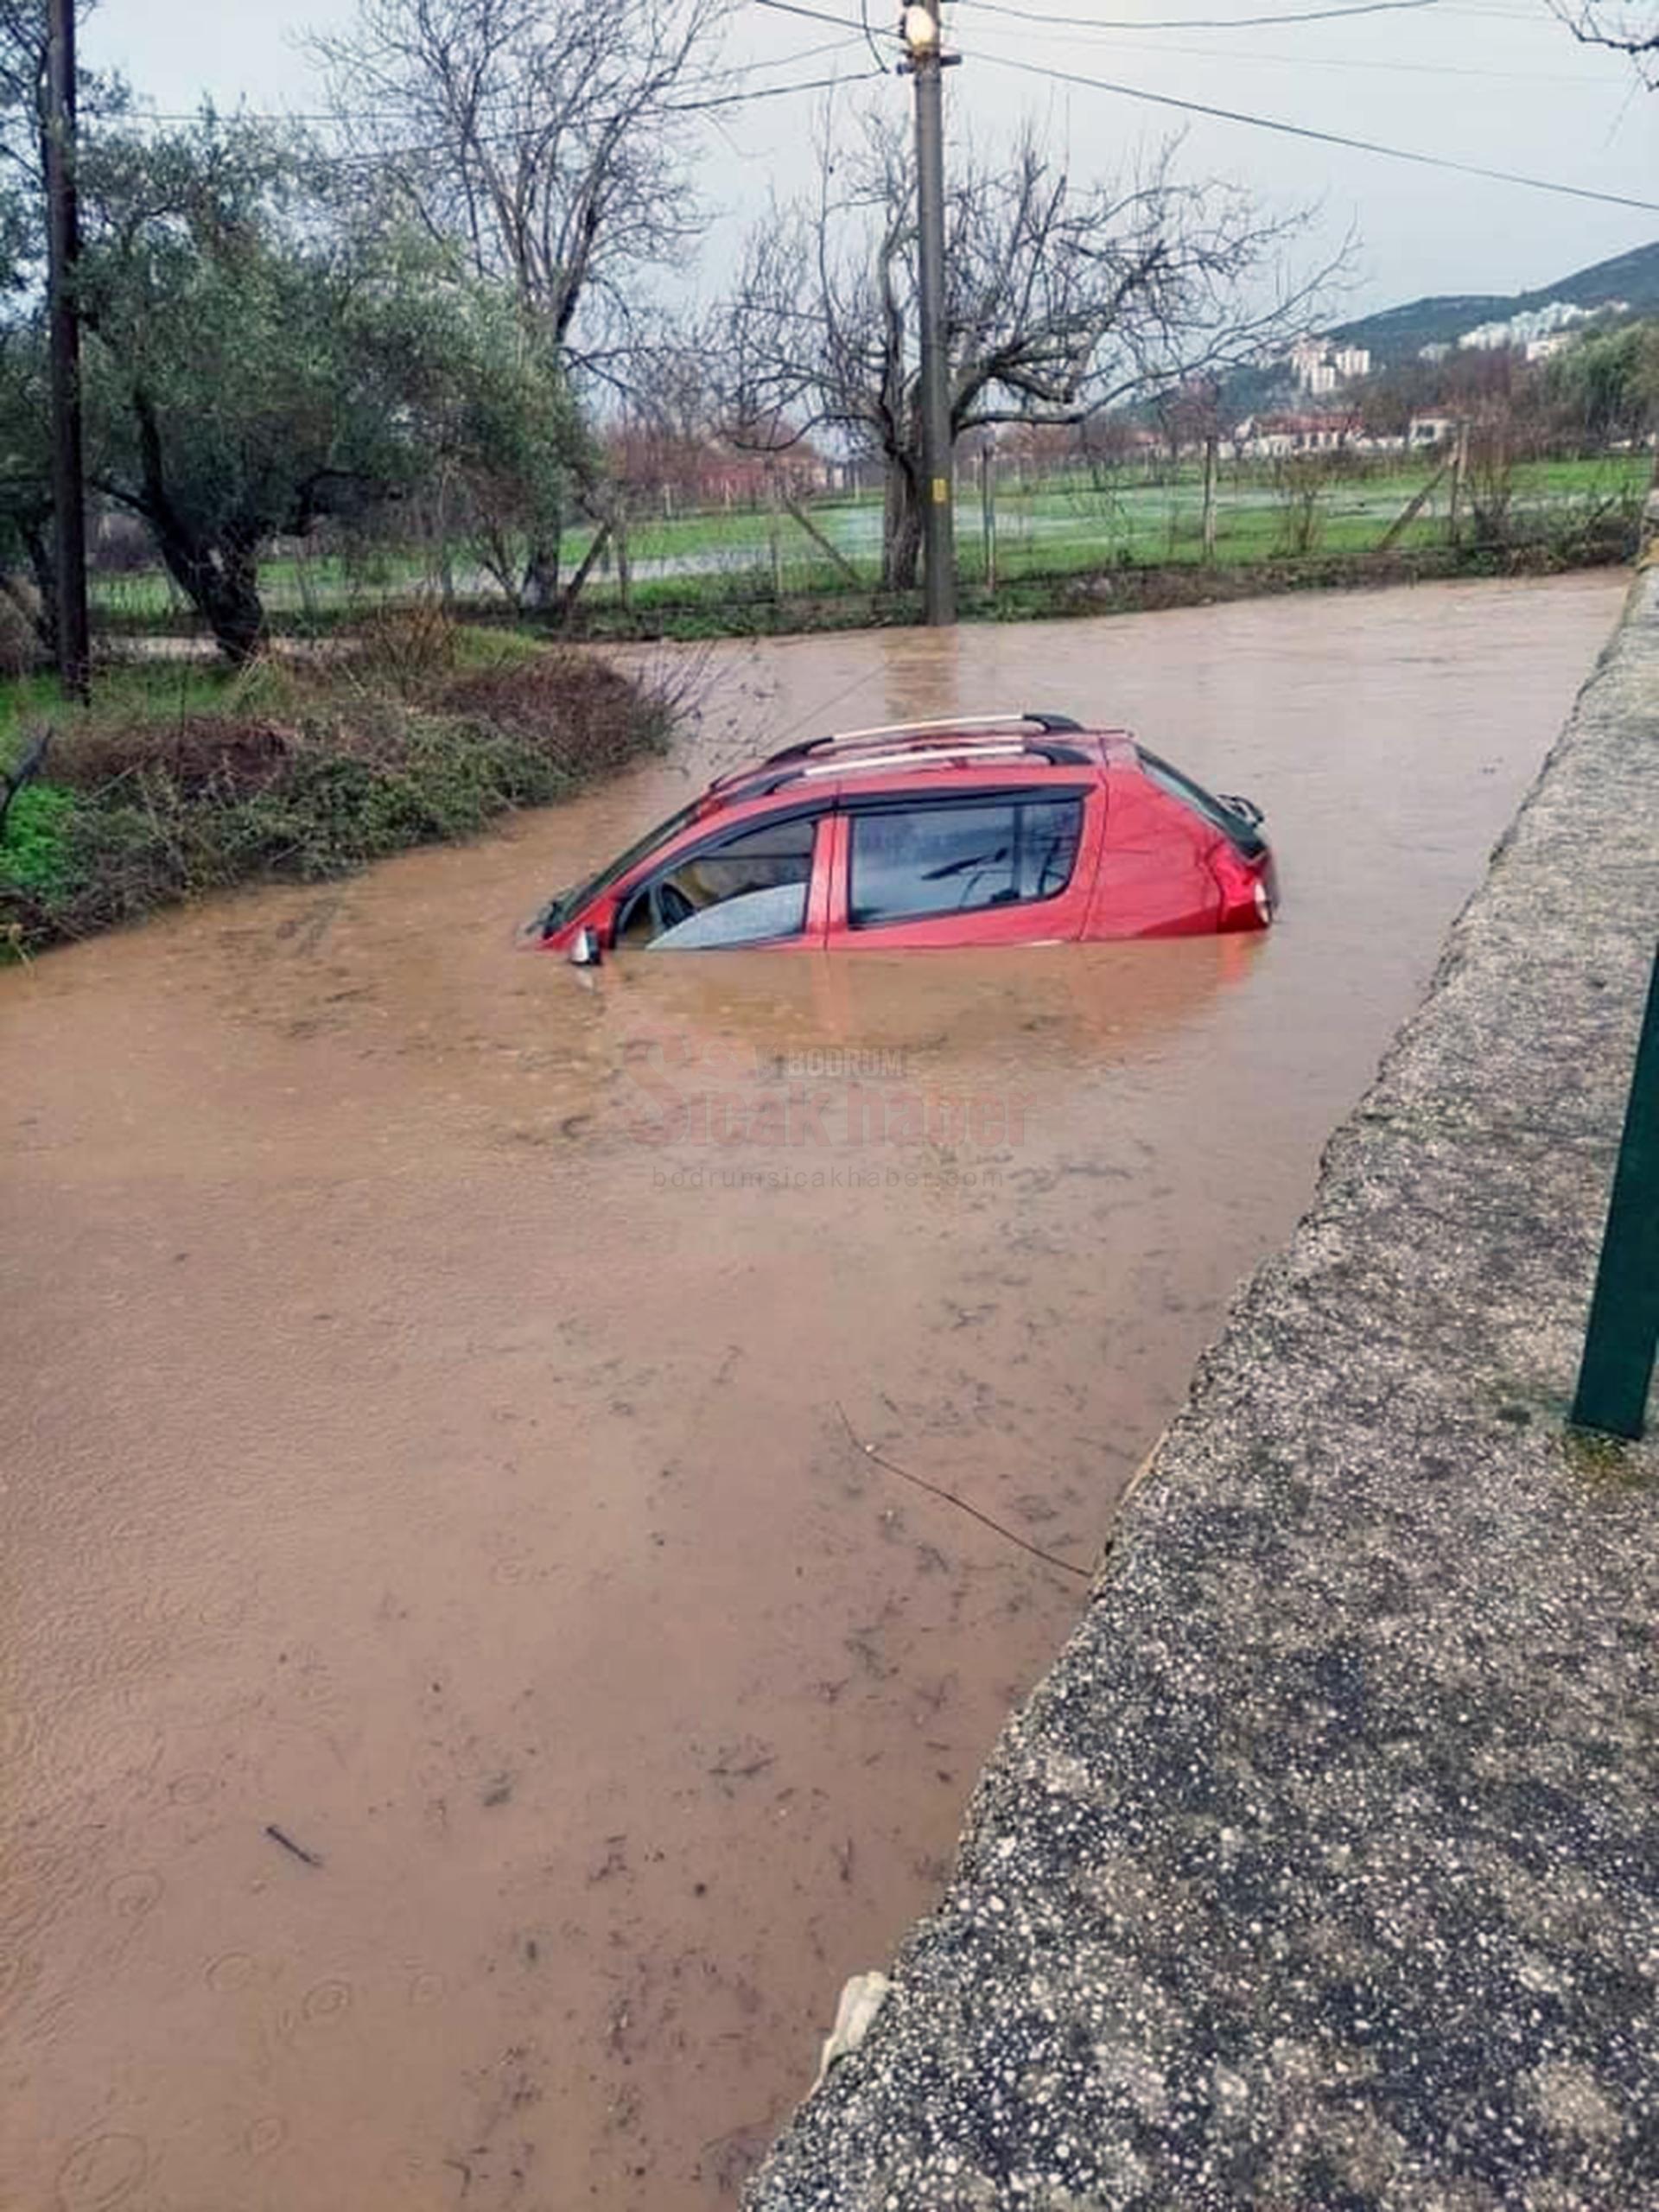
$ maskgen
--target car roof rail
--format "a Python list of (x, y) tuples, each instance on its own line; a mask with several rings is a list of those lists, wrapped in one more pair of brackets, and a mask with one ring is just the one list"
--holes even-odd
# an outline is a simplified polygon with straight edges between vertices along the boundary
[[(960, 745), (942, 744), (929, 758), (940, 764), (993, 760), (1016, 760), (1027, 757), (1033, 749), (1017, 741), (1004, 741), (979, 743), (965, 741)], [(855, 772), (861, 774), (891, 768), (914, 768), (916, 756), (906, 751), (874, 753), (858, 761)], [(804, 779), (844, 775), (849, 772), (848, 765), (828, 760), (792, 769), (791, 775)]]
[(1045, 710), (1041, 711), (973, 713), (922, 721), (905, 721), (857, 729), (833, 732), (788, 746), (767, 757), (761, 766), (770, 767), (804, 758), (826, 747), (861, 742), (875, 739), (925, 736), (935, 732), (957, 734), (969, 739), (976, 730), (989, 734), (1009, 728), (1030, 727), (1046, 734), (1081, 732), (1083, 726), (1071, 716)]

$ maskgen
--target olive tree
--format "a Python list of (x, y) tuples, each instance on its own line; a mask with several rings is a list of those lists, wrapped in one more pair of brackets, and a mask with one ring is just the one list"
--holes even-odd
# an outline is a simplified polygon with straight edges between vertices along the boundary
[[(947, 180), (946, 336), (951, 436), (998, 424), (1082, 424), (1105, 410), (1282, 350), (1332, 270), (1308, 280), (1286, 277), (1281, 257), (1303, 219), (1265, 214), (1234, 186), (1179, 180), (1168, 148), (1138, 177), (1120, 184), (1080, 181), (1027, 125), (1002, 156), (965, 155)], [(906, 133), (896, 124), (867, 118), (850, 151), (821, 142), (817, 187), (812, 197), (773, 207), (749, 234), (738, 280), (705, 342), (721, 367), (733, 435), (776, 448), (823, 429), (885, 464), (884, 582), (892, 588), (914, 583), (921, 541), (923, 486), (915, 182)]]
[(36, 310), (0, 323), (0, 592), (35, 639), (43, 664), (55, 652), (56, 623), (54, 505), (49, 448), (49, 408), (45, 332)]
[(1659, 321), (1646, 320), (1585, 337), (1547, 364), (1544, 380), (1547, 392), (1580, 440), (1598, 448), (1624, 441), (1645, 441), (1659, 429)]
[(533, 353), (511, 302), (478, 286), (444, 250), (387, 222), (304, 143), (268, 127), (206, 118), (194, 128), (161, 135), (104, 135), (83, 161), (86, 238), (81, 274), (90, 485), (148, 525), (164, 565), (232, 660), (245, 660), (264, 632), (258, 569), (270, 542), (410, 494), (446, 460), (508, 470), (532, 434), (543, 461), (575, 449), (555, 369)]

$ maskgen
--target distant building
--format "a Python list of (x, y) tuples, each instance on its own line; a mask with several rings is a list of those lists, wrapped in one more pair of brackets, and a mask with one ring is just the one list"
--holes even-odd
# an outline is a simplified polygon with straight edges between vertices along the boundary
[(1527, 350), (1529, 358), (1534, 358), (1529, 350), (1535, 341), (1562, 335), (1578, 325), (1605, 316), (1628, 312), (1627, 302), (1610, 302), (1589, 309), (1568, 302), (1553, 301), (1538, 308), (1521, 312), (1507, 319), (1484, 323), (1464, 334), (1457, 341), (1460, 349), (1495, 350), (1509, 346)]
[(1371, 357), (1368, 348), (1352, 346), (1338, 346), (1332, 340), (1305, 334), (1294, 343), (1287, 358), (1299, 389), (1313, 397), (1325, 397), (1335, 391), (1343, 384), (1370, 374)]
[(1240, 457), (1272, 458), (1339, 450), (1359, 444), (1359, 421), (1353, 412), (1280, 412), (1246, 418), (1233, 428), (1230, 440)]
[(677, 508), (752, 508), (765, 505), (779, 494), (799, 499), (832, 487), (836, 467), (807, 440), (793, 435), (786, 425), (757, 426), (748, 444), (711, 436), (677, 436), (636, 425), (619, 427), (607, 433), (605, 441), (611, 468), (620, 480), (640, 492), (659, 495), (665, 513)]
[(1431, 448), (1450, 442), (1456, 435), (1458, 426), (1457, 419), (1449, 415), (1436, 412), (1413, 416), (1409, 421), (1407, 435), (1407, 445), (1412, 448)]

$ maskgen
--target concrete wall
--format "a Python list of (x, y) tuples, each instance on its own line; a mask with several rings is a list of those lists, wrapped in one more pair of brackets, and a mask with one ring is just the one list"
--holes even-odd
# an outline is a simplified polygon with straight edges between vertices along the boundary
[(908, 1939), (874, 2027), (798, 2116), (750, 2190), (754, 2209), (1189, 2207), (1628, 2208), (1658, 2203), (1659, 1834), (1654, 1665), (1659, 1451), (1592, 1447), (1564, 1429), (1659, 908), (1659, 573), (1649, 572), (1478, 892), (1452, 931), (1429, 995), (1327, 1153), (1315, 1203), (1289, 1245), (1245, 1287), (1132, 1508), (1084, 1622), (1002, 1740), (973, 1801), (958, 1865), (938, 1912)]

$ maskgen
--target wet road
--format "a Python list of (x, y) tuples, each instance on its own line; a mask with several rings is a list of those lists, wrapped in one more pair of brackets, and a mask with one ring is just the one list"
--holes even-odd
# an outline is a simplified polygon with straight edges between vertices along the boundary
[[(702, 729), (684, 758), (474, 849), (414, 855), (344, 886), (242, 896), (0, 976), (3, 1866), (0, 2201), (68, 2212), (635, 2207), (686, 2212), (723, 2202), (810, 2076), (843, 1977), (880, 1961), (939, 1881), (974, 1774), (1005, 1713), (1064, 1637), (1082, 1587), (874, 1465), (855, 1435), (1085, 1568), (1240, 1274), (1282, 1237), (1308, 1193), (1322, 1137), (1361, 1089), (1614, 620), (1620, 577), (1238, 605), (1095, 624), (811, 639), (711, 652)], [(1184, 766), (1266, 806), (1287, 900), (1270, 938), (912, 960), (723, 956), (610, 963), (595, 980), (507, 946), (521, 914), (723, 766), (799, 732), (957, 706), (1047, 706), (1131, 722)]]

